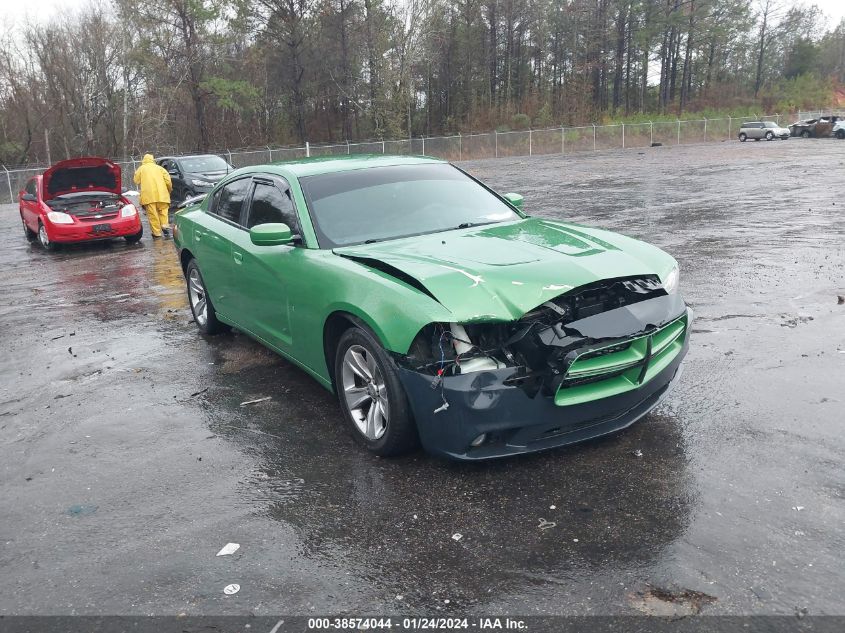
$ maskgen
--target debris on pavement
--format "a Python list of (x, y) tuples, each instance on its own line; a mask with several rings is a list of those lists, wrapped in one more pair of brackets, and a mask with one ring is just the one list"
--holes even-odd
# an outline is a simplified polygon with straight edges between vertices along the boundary
[(67, 513), (71, 516), (88, 516), (93, 514), (97, 511), (98, 507), (97, 505), (72, 505), (67, 509)]
[(698, 615), (704, 606), (717, 601), (716, 597), (697, 591), (686, 589), (675, 591), (660, 588), (652, 587), (643, 592), (629, 595), (629, 600), (634, 608), (649, 615), (667, 617), (681, 617)]
[(463, 537), (464, 536), (460, 533), (454, 533), (451, 538), (455, 541), (457, 542), (461, 540)]
[(791, 508), (795, 511), (800, 511), (804, 510), (804, 506), (794, 506)]
[(245, 406), (270, 400), (273, 398), (270, 396), (266, 397), (265, 397), (253, 400), (245, 401), (240, 403), (240, 406)]
[(207, 392), (209, 389), (209, 387), (205, 387), (205, 388), (191, 394), (190, 393), (190, 397), (195, 397), (202, 394)]
[(837, 304), (840, 305), (845, 304), (845, 296), (839, 295), (837, 297)]
[(634, 450), (636, 451), (632, 451), (632, 455), (633, 455), (638, 458), (643, 456), (643, 452), (639, 449)]
[(240, 588), (240, 584), (234, 584), (234, 583), (226, 586), (223, 591), (225, 595), (233, 595), (239, 592)]
[(237, 543), (232, 543), (230, 542), (225, 545), (215, 556), (224, 556), (234, 554), (241, 546)]
[(543, 518), (539, 518), (539, 523), (537, 527), (541, 530), (545, 530), (550, 529), (556, 527), (556, 523), (554, 522), (547, 521)]

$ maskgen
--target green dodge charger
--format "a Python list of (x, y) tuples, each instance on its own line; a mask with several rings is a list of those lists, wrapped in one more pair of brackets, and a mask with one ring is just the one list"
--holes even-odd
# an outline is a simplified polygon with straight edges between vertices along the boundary
[(679, 275), (676, 260), (654, 246), (611, 232), (525, 215), (519, 194), (500, 195), (448, 162), (425, 157), (358, 156), (308, 159), (239, 169), (220, 181), (203, 201), (176, 214), (174, 239), (184, 271), (191, 310), (200, 332), (210, 335), (233, 326), (298, 365), (338, 397), (343, 416), (356, 439), (376, 455), (397, 455), (421, 444), (431, 452), (463, 460), (494, 458), (566, 445), (626, 428), (656, 407), (678, 376), (687, 348), (692, 314), (678, 293)]

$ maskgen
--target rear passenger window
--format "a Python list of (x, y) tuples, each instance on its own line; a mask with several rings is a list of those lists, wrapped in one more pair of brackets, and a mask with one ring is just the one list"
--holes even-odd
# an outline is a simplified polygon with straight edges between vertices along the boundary
[(244, 201), (250, 184), (252, 182), (250, 178), (244, 178), (229, 183), (222, 187), (219, 193), (215, 198), (212, 212), (222, 218), (234, 223), (239, 224)]
[(267, 183), (257, 182), (254, 190), (248, 222), (248, 228), (261, 224), (270, 223), (284, 223), (294, 232), (298, 232), (298, 223), (295, 210), (288, 192), (282, 192), (277, 186)]

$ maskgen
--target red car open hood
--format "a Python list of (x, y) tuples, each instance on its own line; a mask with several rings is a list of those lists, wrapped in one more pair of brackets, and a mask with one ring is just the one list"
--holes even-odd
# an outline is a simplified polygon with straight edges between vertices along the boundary
[(81, 157), (58, 162), (46, 170), (43, 175), (43, 197), (45, 201), (64, 194), (89, 191), (114, 193), (120, 195), (122, 183), (120, 166), (104, 158), (96, 157)]

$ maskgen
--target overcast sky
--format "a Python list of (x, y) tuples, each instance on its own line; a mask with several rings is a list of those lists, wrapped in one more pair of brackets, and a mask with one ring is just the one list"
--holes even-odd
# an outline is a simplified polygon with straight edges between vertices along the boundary
[[(73, 8), (86, 4), (89, 0), (2, 0), (2, 7), (0, 7), (0, 16), (2, 16), (2, 24), (7, 28), (28, 18), (32, 20), (45, 20), (58, 9)], [(787, 5), (808, 4), (817, 4), (830, 19), (829, 28), (833, 28), (845, 15), (845, 0), (809, 0), (805, 2), (788, 2)]]

